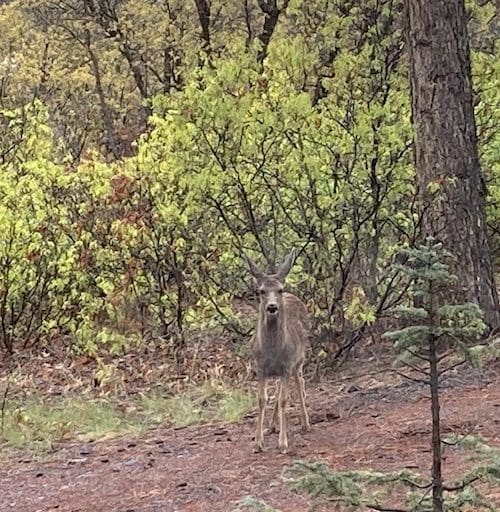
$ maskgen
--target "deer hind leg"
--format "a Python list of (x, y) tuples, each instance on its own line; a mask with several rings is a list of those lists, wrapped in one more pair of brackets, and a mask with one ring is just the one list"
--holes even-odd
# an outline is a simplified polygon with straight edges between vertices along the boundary
[(288, 450), (287, 429), (286, 414), (286, 406), (288, 391), (288, 386), (289, 382), (287, 377), (283, 377), (280, 379), (279, 402), (279, 416), (280, 424), (279, 441), (278, 445), (279, 449), (282, 453), (286, 453)]
[(267, 400), (266, 379), (262, 378), (259, 378), (258, 385), (258, 413), (256, 430), (255, 439), (255, 443), (254, 452), (262, 452), (264, 448), (263, 445), (263, 434), (264, 418), (265, 408)]
[(279, 399), (281, 384), (281, 379), (277, 380), (275, 395), (275, 404), (274, 406), (272, 418), (269, 427), (269, 432), (272, 433), (277, 432), (279, 424), (278, 418), (279, 414)]
[(301, 367), (296, 370), (295, 376), (295, 380), (297, 385), (299, 396), (301, 412), (301, 419), (302, 429), (308, 433), (311, 429), (309, 417), (306, 406), (305, 397), (305, 381), (302, 374), (302, 369)]

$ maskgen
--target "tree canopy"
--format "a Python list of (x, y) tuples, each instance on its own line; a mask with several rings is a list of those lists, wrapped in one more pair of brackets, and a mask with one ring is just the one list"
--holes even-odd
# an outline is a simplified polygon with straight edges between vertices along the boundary
[[(8, 350), (61, 332), (91, 353), (101, 343), (118, 349), (128, 342), (125, 334), (165, 333), (181, 344), (186, 330), (219, 324), (240, 335), (247, 332), (246, 318), (234, 314), (234, 297), (244, 298), (249, 283), (243, 281), (241, 251), (261, 253), (270, 267), (293, 246), (303, 250), (289, 284), (300, 289), (317, 321), (318, 342), (331, 352), (330, 333), (343, 331), (349, 342), (401, 300), (406, 284), (392, 264), (401, 246), (411, 246), (419, 235), (421, 223), (414, 177), (407, 54), (404, 49), (402, 1), (242, 0), (237, 2), (105, 0), (16, 0), (0, 5), (0, 338)], [(493, 251), (498, 256), (500, 208), (498, 95), (500, 80), (494, 1), (467, 2), (481, 166), (489, 189), (487, 212)]]

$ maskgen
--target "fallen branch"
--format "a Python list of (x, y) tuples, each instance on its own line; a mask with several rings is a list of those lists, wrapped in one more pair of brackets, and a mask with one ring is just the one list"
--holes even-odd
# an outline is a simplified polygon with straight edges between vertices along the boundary
[(407, 509), (391, 508), (383, 507), (378, 505), (372, 504), (365, 504), (366, 507), (379, 512), (411, 512), (411, 511)]

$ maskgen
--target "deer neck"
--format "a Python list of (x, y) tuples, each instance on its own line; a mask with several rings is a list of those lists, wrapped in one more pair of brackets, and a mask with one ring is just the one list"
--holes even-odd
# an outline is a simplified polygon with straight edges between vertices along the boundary
[(275, 317), (270, 318), (266, 313), (261, 311), (259, 321), (260, 339), (265, 344), (271, 344), (275, 345), (283, 343), (285, 336), (284, 337), (285, 332), (286, 318), (283, 310)]

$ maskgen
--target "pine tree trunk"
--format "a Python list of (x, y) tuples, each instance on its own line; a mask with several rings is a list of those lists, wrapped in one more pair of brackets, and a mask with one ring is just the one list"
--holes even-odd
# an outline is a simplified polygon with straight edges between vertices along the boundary
[(435, 341), (432, 336), (429, 344), (430, 356), (430, 379), (431, 401), (432, 423), (432, 449), (433, 455), (432, 476), (433, 512), (443, 512), (443, 492), (442, 469), (441, 443), (440, 424), (439, 384), (438, 378), (437, 359)]
[[(443, 512), (443, 491), (442, 468), (441, 434), (440, 429), (439, 380), (437, 342), (434, 333), (431, 333), (428, 340), (430, 380), (429, 381), (431, 397), (432, 431), (432, 452), (433, 456), (432, 467), (432, 490), (433, 512)], [(433, 327), (438, 324), (436, 313), (437, 308), (435, 303), (436, 299), (436, 292), (431, 281), (429, 291), (430, 302), (429, 313), (429, 326)]]
[(485, 312), (485, 319), (491, 328), (500, 326), (500, 315), (497, 290), (494, 282), (492, 261), (486, 234), (485, 207), (485, 186), (481, 176), (477, 147), (466, 16), (463, 0), (406, 0), (407, 41), (409, 58), (416, 160), (417, 179), (424, 215), (424, 232), (443, 242), (447, 249), (458, 257), (455, 271), (461, 280), (457, 297), (449, 297), (450, 301), (476, 301)]

